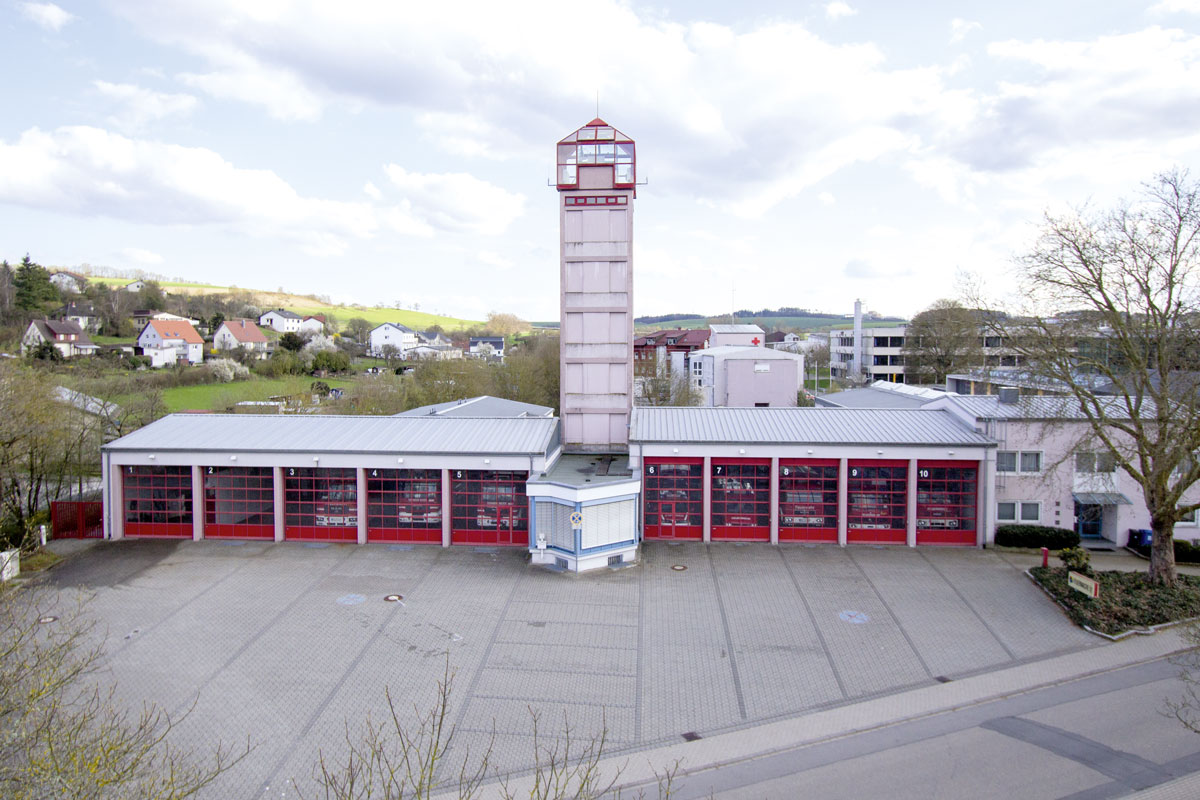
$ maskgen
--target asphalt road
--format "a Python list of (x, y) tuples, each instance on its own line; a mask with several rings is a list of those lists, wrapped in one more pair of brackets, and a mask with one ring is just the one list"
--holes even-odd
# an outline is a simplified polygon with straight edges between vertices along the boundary
[(708, 797), (730, 800), (809, 797), (829, 799), (875, 797), (922, 800), (941, 798), (1068, 798), (1082, 800), (1122, 797), (1200, 772), (1200, 736), (1162, 713), (1165, 699), (1180, 697), (1184, 688), (1177, 664), (1161, 659), (917, 720), (725, 766), (679, 779), (671, 796), (680, 800)]

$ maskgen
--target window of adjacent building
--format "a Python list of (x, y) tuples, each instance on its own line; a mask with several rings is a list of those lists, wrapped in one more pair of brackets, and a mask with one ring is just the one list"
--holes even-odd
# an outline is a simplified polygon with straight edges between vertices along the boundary
[(873, 338), (873, 342), (875, 347), (888, 347), (889, 337), (883, 336), (877, 336)]
[(1018, 522), (1018, 514), (1020, 522), (1038, 522), (1040, 518), (1040, 504), (1036, 502), (1026, 502), (1006, 501), (997, 503), (997, 521), (1002, 522)]
[(1098, 452), (1080, 452), (1075, 454), (1075, 469), (1077, 473), (1096, 473), (1103, 474), (1114, 473), (1116, 469), (1115, 457), (1112, 453)]
[(997, 472), (1002, 473), (1036, 473), (1041, 472), (1042, 456), (1041, 451), (997, 451)]
[(904, 347), (904, 337), (899, 336), (897, 337), (889, 337), (889, 346), (895, 348), (900, 348)]

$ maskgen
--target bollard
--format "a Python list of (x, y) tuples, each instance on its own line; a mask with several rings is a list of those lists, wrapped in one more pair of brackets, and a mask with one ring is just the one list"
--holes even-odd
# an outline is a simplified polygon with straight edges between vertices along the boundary
[(42, 524), (40, 527), (40, 538), (41, 546), (45, 547), (47, 543), (47, 534), (46, 525)]
[(1042, 558), (1042, 567), (1044, 568), (1048, 567), (1049, 555), (1049, 550), (1046, 546), (1041, 548)]

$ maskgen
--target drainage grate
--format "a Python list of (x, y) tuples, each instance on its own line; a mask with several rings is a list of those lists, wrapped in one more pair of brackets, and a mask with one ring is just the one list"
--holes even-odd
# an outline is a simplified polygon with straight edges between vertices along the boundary
[(942, 675), (937, 675), (939, 676), (935, 676), (935, 680), (941, 683), (948, 683), (952, 681), (952, 679), (946, 676)]
[(703, 738), (699, 733), (692, 731), (681, 733), (683, 739), (688, 742), (699, 740)]
[(303, 546), (310, 549), (324, 549), (329, 547), (331, 545), (327, 542), (306, 542)]
[(391, 544), (393, 545), (388, 545), (387, 549), (391, 551), (410, 551), (414, 549), (414, 545), (395, 544)]
[(488, 554), (492, 554), (497, 553), (497, 548), (493, 547), (480, 546), (473, 548), (473, 552), (478, 553)]
[(623, 556), (618, 554), (619, 555), (612, 555), (608, 557), (608, 567), (617, 566), (623, 563)]

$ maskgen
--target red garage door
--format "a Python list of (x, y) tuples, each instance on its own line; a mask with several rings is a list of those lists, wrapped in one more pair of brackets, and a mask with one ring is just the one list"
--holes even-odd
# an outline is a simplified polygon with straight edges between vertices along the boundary
[(273, 469), (269, 467), (219, 467), (209, 466), (203, 468), (204, 478), (205, 506), (204, 536), (250, 539), (274, 539), (274, 494)]
[(134, 537), (143, 536), (189, 538), (193, 536), (192, 486), (191, 466), (140, 466), (130, 465), (123, 468), (124, 535)]
[(703, 538), (703, 521), (702, 517), (703, 495), (702, 479), (703, 458), (677, 458), (673, 459), (646, 459), (643, 469), (644, 521), (644, 539), (699, 540)]
[(357, 542), (357, 489), (356, 470), (352, 468), (286, 468), (285, 473), (285, 540)]
[(976, 542), (976, 519), (978, 484), (978, 464), (948, 461), (919, 461), (918, 465), (916, 522), (917, 532), (917, 544), (966, 545), (974, 546)]
[(838, 542), (838, 460), (809, 460), (781, 459), (779, 480), (779, 541)]
[(849, 466), (848, 485), (847, 542), (905, 544), (907, 540), (907, 461), (850, 461)]
[(455, 470), (452, 476), (452, 544), (519, 546), (528, 547), (528, 503), (525, 487), (528, 476), (526, 472), (502, 471)]
[(373, 469), (367, 472), (368, 501), (368, 541), (388, 542), (442, 543), (442, 498), (440, 470)]
[(712, 520), (712, 541), (770, 541), (770, 459), (714, 459), (712, 463), (711, 488)]

